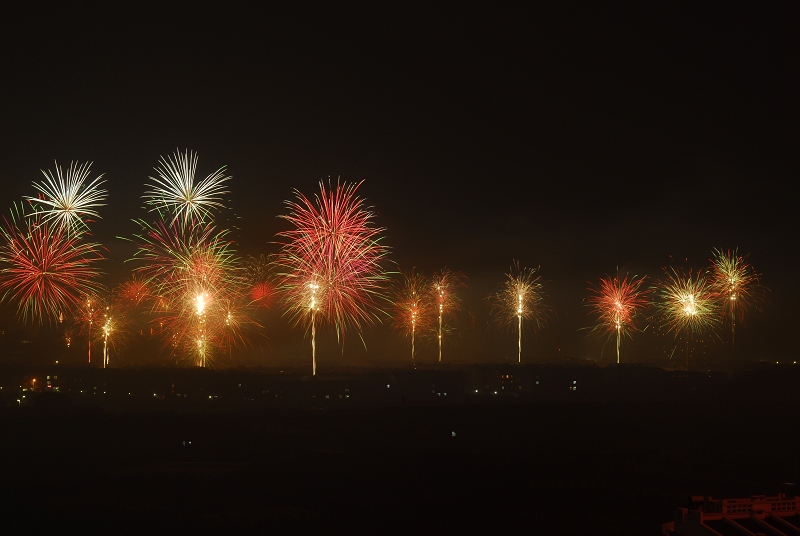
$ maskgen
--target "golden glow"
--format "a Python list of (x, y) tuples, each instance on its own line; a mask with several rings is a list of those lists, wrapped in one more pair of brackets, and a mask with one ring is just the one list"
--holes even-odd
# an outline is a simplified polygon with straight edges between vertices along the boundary
[(206, 297), (205, 293), (201, 293), (196, 296), (196, 311), (198, 315), (203, 315), (206, 307)]
[(315, 283), (308, 283), (308, 286), (311, 292), (311, 295), (309, 308), (314, 312), (318, 307), (316, 295), (318, 288), (319, 290), (319, 285)]
[(697, 309), (694, 298), (694, 294), (689, 294), (684, 296), (681, 300), (681, 302), (684, 306), (683, 310), (685, 315), (689, 316), (693, 316), (697, 314)]

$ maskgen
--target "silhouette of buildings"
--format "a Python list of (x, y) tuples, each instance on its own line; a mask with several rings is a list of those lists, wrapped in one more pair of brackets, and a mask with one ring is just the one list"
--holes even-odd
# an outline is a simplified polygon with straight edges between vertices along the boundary
[(672, 521), (662, 525), (662, 535), (667, 536), (751, 536), (755, 535), (776, 536), (787, 536), (800, 535), (800, 497), (787, 497), (784, 493), (773, 496), (758, 495), (746, 498), (715, 499), (711, 497), (695, 496), (690, 498), (688, 507), (678, 508)]

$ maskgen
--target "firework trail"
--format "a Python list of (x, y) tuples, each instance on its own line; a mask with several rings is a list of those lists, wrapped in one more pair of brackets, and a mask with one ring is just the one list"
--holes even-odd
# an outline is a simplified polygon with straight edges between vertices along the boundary
[(540, 276), (536, 275), (539, 269), (520, 268), (518, 261), (514, 261), (509, 271), (506, 275), (506, 280), (501, 290), (492, 296), (492, 310), (495, 317), (501, 322), (512, 326), (516, 325), (518, 336), (518, 362), (521, 363), (522, 338), (523, 321), (533, 321), (536, 328), (540, 328), (545, 321), (547, 312), (544, 300), (543, 287)]
[(371, 324), (379, 320), (378, 302), (384, 299), (383, 290), (388, 277), (381, 264), (389, 250), (381, 242), (381, 233), (385, 230), (372, 224), (375, 214), (356, 193), (362, 183), (337, 183), (335, 189), (320, 180), (320, 192), (311, 200), (295, 189), (296, 200), (285, 202), (290, 214), (279, 216), (291, 223), (292, 229), (277, 234), (282, 247), (273, 262), (286, 313), (295, 324), (308, 323), (311, 332), (312, 352), (312, 375), (316, 374), (316, 345), (315, 340), (317, 319), (334, 327), (341, 341), (347, 328), (354, 328), (360, 335), (362, 322)]
[(102, 324), (101, 318), (104, 307), (103, 302), (99, 299), (98, 294), (84, 296), (80, 305), (75, 311), (73, 318), (73, 323), (78, 325), (81, 335), (86, 334), (87, 340), (87, 350), (88, 364), (92, 363), (92, 345), (93, 337), (97, 339), (97, 327)]
[[(112, 353), (119, 357), (129, 343), (131, 336), (135, 331), (134, 313), (137, 307), (148, 298), (146, 286), (135, 277), (119, 285), (113, 291), (101, 305), (97, 334), (98, 342), (103, 341), (103, 368), (110, 366)], [(131, 294), (132, 290), (138, 288), (138, 292)]]
[(417, 332), (424, 333), (431, 327), (432, 317), (430, 313), (428, 301), (430, 297), (428, 291), (428, 280), (413, 268), (410, 272), (401, 272), (401, 281), (393, 287), (392, 292), (393, 325), (396, 330), (411, 338), (411, 358), (413, 363), (415, 359), (415, 340)]
[(659, 299), (656, 304), (661, 314), (664, 327), (669, 332), (673, 332), (676, 336), (683, 334), (686, 339), (686, 368), (688, 371), (689, 351), (689, 340), (690, 336), (713, 330), (719, 324), (717, 296), (711, 285), (702, 274), (695, 274), (690, 270), (687, 274), (683, 274), (674, 268), (665, 269), (665, 278), (658, 286), (658, 295)]
[(457, 292), (458, 288), (466, 286), (463, 274), (445, 268), (435, 274), (431, 279), (429, 287), (429, 291), (432, 296), (432, 302), (435, 303), (438, 317), (438, 325), (437, 332), (439, 356), (437, 361), (442, 362), (442, 351), (444, 327), (444, 322), (445, 318), (452, 315), (460, 309), (461, 302)]
[(42, 170), (45, 180), (40, 183), (33, 182), (33, 187), (40, 192), (39, 197), (24, 197), (43, 208), (41, 219), (44, 223), (54, 222), (67, 230), (68, 234), (80, 233), (87, 230), (87, 219), (92, 217), (99, 218), (96, 208), (105, 205), (107, 191), (100, 188), (104, 183), (102, 174), (88, 182), (91, 169), (92, 162), (81, 164), (73, 162), (68, 169), (66, 174), (62, 174), (62, 168), (55, 162), (55, 172)]
[(18, 303), (18, 315), (25, 321), (44, 323), (45, 319), (52, 322), (73, 313), (80, 307), (83, 296), (98, 294), (103, 288), (97, 280), (100, 274), (95, 266), (102, 258), (100, 244), (82, 240), (82, 235), (72, 233), (65, 227), (49, 220), (40, 212), (26, 212), (24, 206), (15, 205), (11, 212), (11, 217), (4, 218), (0, 230), (2, 241), (0, 245), (0, 295), (2, 300), (10, 300)]
[(212, 208), (223, 208), (222, 196), (229, 193), (223, 184), (232, 178), (226, 175), (226, 166), (222, 167), (195, 184), (195, 175), (198, 159), (197, 153), (186, 150), (182, 155), (179, 151), (166, 158), (160, 157), (158, 165), (154, 168), (157, 177), (149, 177), (151, 189), (145, 192), (143, 197), (146, 203), (152, 206), (152, 210), (174, 212), (173, 222), (181, 219), (185, 225), (193, 219), (203, 219), (209, 217)]
[(721, 306), (724, 320), (729, 321), (731, 326), (731, 351), (734, 356), (735, 330), (737, 320), (743, 323), (745, 312), (750, 308), (759, 306), (763, 297), (758, 275), (753, 268), (745, 261), (745, 257), (738, 254), (738, 250), (730, 251), (724, 251), (720, 249), (714, 249), (712, 254), (711, 281), (712, 287), (718, 296)]
[(621, 279), (616, 276), (601, 278), (599, 286), (590, 288), (591, 296), (587, 299), (593, 309), (598, 321), (596, 329), (608, 331), (616, 334), (616, 345), (617, 363), (620, 364), (620, 348), (622, 336), (630, 336), (632, 332), (638, 330), (636, 323), (639, 313), (649, 305), (650, 288), (642, 288), (645, 279), (634, 276), (630, 279), (626, 276)]

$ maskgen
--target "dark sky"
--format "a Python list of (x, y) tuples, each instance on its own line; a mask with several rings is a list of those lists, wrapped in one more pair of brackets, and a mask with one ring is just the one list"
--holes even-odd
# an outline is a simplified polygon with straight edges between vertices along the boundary
[[(132, 218), (142, 217), (141, 195), (158, 157), (186, 147), (198, 152), (201, 176), (224, 164), (232, 175), (230, 205), (237, 216), (242, 253), (268, 253), (293, 187), (310, 194), (324, 176), (364, 182), (361, 192), (377, 210), (396, 263), (429, 272), (447, 265), (470, 278), (462, 354), (512, 355), (515, 349), (486, 327), (485, 296), (501, 283), (512, 258), (541, 269), (556, 315), (532, 343), (548, 356), (561, 347), (571, 357), (597, 357), (599, 345), (577, 329), (589, 324), (583, 300), (587, 283), (619, 269), (656, 278), (674, 258), (704, 268), (713, 248), (740, 248), (771, 290), (769, 305), (748, 324), (752, 357), (795, 352), (790, 339), (797, 317), (795, 182), (800, 172), (798, 114), (798, 11), (791, 6), (732, 11), (728, 5), (699, 2), (688, 9), (648, 5), (584, 8), (569, 6), (516, 9), (433, 9), (425, 4), (351, 9), (248, 10), (199, 3), (183, 10), (69, 8), (58, 12), (35, 8), (10, 16), (2, 34), (3, 79), (0, 85), (2, 138), (1, 201), (5, 206), (33, 192), (31, 185), (53, 162), (90, 161), (107, 177), (110, 200), (93, 232), (109, 249), (110, 282), (125, 278), (123, 262), (133, 251), (114, 236), (133, 233)], [(364, 360), (380, 361), (394, 349), (371, 341)], [(286, 326), (269, 328), (275, 354)]]

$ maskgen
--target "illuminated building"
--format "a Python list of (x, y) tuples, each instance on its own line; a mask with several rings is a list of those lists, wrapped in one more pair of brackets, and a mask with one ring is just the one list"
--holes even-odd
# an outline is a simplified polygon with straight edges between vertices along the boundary
[(784, 493), (773, 496), (758, 495), (746, 498), (715, 499), (711, 497), (695, 496), (691, 497), (689, 507), (676, 509), (673, 521), (662, 524), (662, 535), (667, 536), (702, 536), (750, 535), (787, 536), (800, 534), (800, 497), (787, 497)]

